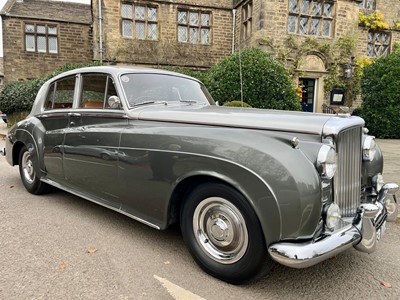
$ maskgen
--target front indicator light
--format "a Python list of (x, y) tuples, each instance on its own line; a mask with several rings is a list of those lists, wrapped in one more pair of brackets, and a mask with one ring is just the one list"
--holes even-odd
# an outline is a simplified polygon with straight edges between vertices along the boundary
[(337, 225), (341, 217), (341, 214), (340, 209), (338, 205), (334, 203), (333, 203), (329, 205), (326, 215), (326, 227), (330, 230), (332, 231)]

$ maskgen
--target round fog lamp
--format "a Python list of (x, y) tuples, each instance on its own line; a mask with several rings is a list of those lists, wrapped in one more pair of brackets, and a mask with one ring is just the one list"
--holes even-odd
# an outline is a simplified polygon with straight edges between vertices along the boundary
[(326, 226), (329, 230), (333, 230), (337, 225), (341, 217), (340, 209), (338, 205), (334, 203), (332, 203), (328, 208), (326, 218)]

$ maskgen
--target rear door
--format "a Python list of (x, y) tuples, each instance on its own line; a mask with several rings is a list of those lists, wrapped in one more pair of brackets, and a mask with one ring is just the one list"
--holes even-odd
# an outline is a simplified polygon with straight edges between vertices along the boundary
[(88, 73), (80, 75), (80, 85), (78, 97), (78, 107), (70, 114), (69, 127), (65, 133), (63, 164), (66, 180), (81, 192), (94, 196), (100, 201), (109, 206), (116, 208), (120, 206), (118, 183), (118, 162), (120, 158), (119, 145), (121, 130), (129, 123), (121, 106), (109, 107), (108, 100), (111, 96), (118, 96), (112, 78), (106, 74), (98, 74)]
[(43, 131), (43, 148), (44, 165), (40, 167), (45, 170), (48, 178), (57, 181), (57, 182), (64, 181), (64, 173), (62, 160), (63, 158), (63, 145), (65, 132), (69, 125), (69, 114), (73, 104), (77, 77), (73, 75), (58, 80), (50, 85), (45, 104), (44, 111), (42, 114), (37, 116), (41, 122), (41, 126), (37, 126), (35, 130)]

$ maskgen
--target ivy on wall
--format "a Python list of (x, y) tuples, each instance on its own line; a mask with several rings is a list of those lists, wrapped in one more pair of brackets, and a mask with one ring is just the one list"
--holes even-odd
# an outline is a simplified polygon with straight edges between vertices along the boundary
[[(309, 54), (316, 54), (324, 60), (326, 67), (328, 73), (324, 77), (324, 91), (328, 100), (330, 91), (335, 88), (345, 90), (346, 106), (352, 106), (353, 102), (360, 93), (360, 80), (363, 68), (371, 63), (370, 59), (366, 57), (354, 57), (359, 35), (355, 32), (350, 32), (335, 41), (295, 35), (289, 35), (285, 40), (283, 44), (274, 43), (273, 39), (268, 37), (262, 39), (262, 44), (268, 46), (272, 52), (274, 52), (277, 58), (286, 68), (293, 77), (302, 77), (302, 72), (299, 68), (304, 58)], [(353, 69), (353, 76), (348, 79), (344, 78), (343, 73), (343, 67), (351, 62)]]

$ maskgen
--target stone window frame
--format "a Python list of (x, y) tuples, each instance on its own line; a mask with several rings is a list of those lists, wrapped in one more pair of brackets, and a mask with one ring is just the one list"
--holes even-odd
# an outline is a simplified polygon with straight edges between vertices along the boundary
[[(121, 19), (121, 33), (122, 37), (127, 38), (134, 38), (138, 40), (157, 41), (159, 40), (159, 6), (154, 4), (140, 3), (128, 2), (124, 1), (121, 5), (121, 11), (120, 9)], [(137, 12), (136, 14), (138, 8), (144, 8), (144, 13), (143, 17), (138, 17)], [(143, 36), (139, 36), (138, 25), (143, 25)], [(129, 16), (125, 14), (124, 5), (125, 8), (130, 7), (131, 15)], [(150, 15), (150, 10), (155, 10), (155, 15)], [(124, 31), (128, 29), (130, 30), (129, 35)], [(155, 32), (155, 37), (151, 34)], [(128, 25), (127, 29), (124, 28)], [(152, 17), (155, 16), (155, 18)]]
[[(27, 21), (23, 23), (24, 39), (24, 48), (27, 53), (39, 53), (57, 55), (59, 54), (59, 24), (54, 23), (32, 22)], [(41, 40), (41, 43), (45, 42), (45, 47), (39, 48), (39, 40)], [(53, 49), (50, 49), (50, 41), (55, 39), (55, 45), (53, 42)], [(31, 42), (33, 42), (33, 47), (28, 47)], [(32, 39), (28, 42), (28, 38)]]
[[(337, 0), (288, 0), (288, 21), (287, 30), (289, 34), (297, 34), (307, 36), (313, 36), (327, 38), (334, 38), (334, 28), (336, 17), (335, 13)], [(314, 3), (321, 3), (321, 8), (316, 12), (314, 11), (315, 7)], [(325, 27), (324, 29), (325, 24), (329, 24), (329, 34), (324, 33)], [(296, 21), (294, 30), (291, 30), (291, 19)], [(306, 31), (305, 33), (302, 24), (306, 20)], [(292, 5), (295, 1), (297, 5)]]
[(250, 37), (252, 32), (253, 14), (253, 1), (247, 1), (247, 2), (243, 4), (241, 11), (241, 40), (243, 41)]
[[(208, 45), (212, 44), (212, 22), (213, 16), (210, 10), (200, 10), (184, 8), (178, 7), (177, 12), (176, 21), (177, 19), (177, 41), (180, 43), (185, 43), (201, 45)], [(193, 16), (197, 15), (197, 22), (191, 20), (191, 16), (195, 17)], [(181, 17), (185, 13), (187, 17)], [(206, 37), (206, 40), (203, 38)]]
[(367, 43), (367, 56), (373, 58), (382, 56), (386, 56), (390, 53), (391, 39), (391, 33), (387, 31), (374, 31), (370, 30), (369, 32), (368, 30)]
[(376, 6), (376, 0), (361, 0), (360, 4), (359, 5), (359, 9), (362, 10), (370, 11), (375, 10)]

